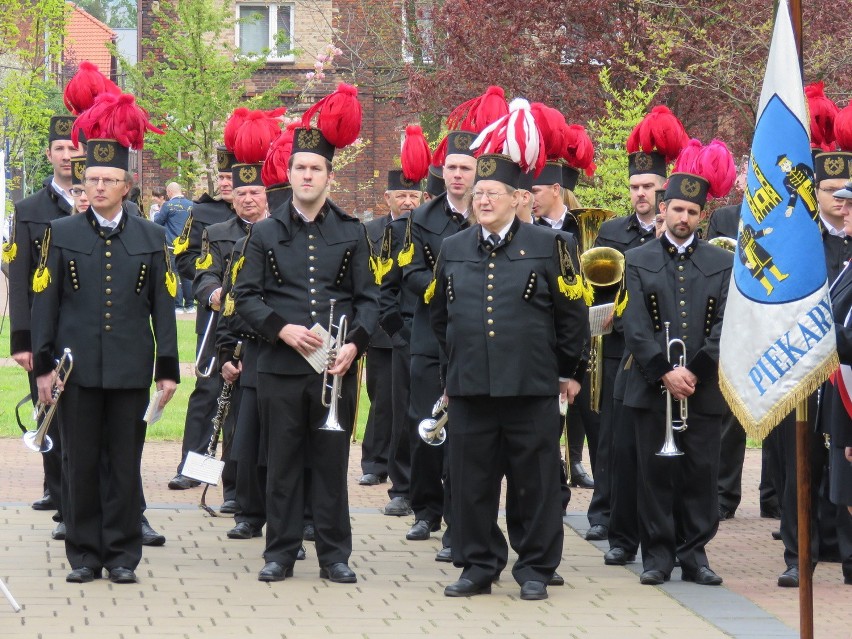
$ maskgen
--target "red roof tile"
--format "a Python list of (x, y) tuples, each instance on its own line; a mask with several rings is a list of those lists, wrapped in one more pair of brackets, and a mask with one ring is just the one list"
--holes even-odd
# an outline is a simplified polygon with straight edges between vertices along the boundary
[(71, 62), (80, 63), (86, 59), (96, 65), (105, 75), (109, 75), (111, 66), (111, 55), (106, 45), (114, 39), (115, 33), (106, 25), (73, 3), (69, 3), (72, 9), (69, 15), (66, 25), (66, 32), (64, 44), (64, 58), (66, 63)]

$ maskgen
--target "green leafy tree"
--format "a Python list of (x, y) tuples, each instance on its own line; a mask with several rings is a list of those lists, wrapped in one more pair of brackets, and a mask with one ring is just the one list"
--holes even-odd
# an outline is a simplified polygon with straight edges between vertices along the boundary
[(137, 25), (137, 5), (135, 0), (75, 0), (78, 6), (97, 19), (111, 27), (116, 28), (135, 28)]

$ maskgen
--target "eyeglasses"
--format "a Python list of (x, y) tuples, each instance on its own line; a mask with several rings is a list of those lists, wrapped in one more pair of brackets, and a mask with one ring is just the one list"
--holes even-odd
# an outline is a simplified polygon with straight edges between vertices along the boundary
[(69, 190), (70, 194), (74, 197), (78, 197), (84, 193), (83, 189), (78, 187), (74, 187)]
[(88, 178), (88, 177), (84, 179), (84, 184), (88, 187), (96, 187), (101, 183), (108, 188), (112, 188), (116, 186), (120, 183), (127, 181), (123, 179), (111, 178)]
[(481, 200), (483, 196), (487, 198), (489, 202), (493, 202), (504, 196), (509, 194), (507, 193), (477, 191), (473, 191), (472, 196), (475, 201)]

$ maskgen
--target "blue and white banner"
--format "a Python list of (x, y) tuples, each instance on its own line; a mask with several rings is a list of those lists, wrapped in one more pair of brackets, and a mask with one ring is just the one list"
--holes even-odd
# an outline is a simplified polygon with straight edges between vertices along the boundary
[(725, 312), (720, 351), (720, 384), (725, 398), (751, 438), (762, 439), (801, 401), (814, 391), (838, 366), (835, 339), (821, 235), (815, 220), (818, 216), (809, 135), (808, 116), (788, 4), (783, 0), (779, 4), (759, 106), (752, 145), (732, 277)]

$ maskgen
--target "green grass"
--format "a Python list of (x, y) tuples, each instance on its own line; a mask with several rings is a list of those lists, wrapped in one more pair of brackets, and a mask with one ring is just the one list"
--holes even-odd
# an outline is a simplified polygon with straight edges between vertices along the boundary
[[(29, 391), (27, 375), (19, 366), (0, 366), (0, 437), (21, 437), (21, 432), (15, 418), (15, 406)], [(160, 421), (148, 429), (147, 440), (182, 440), (187, 402), (195, 382), (195, 377), (185, 376), (179, 385), (175, 396), (166, 408)], [(193, 364), (195, 360), (196, 336), (194, 330), (195, 322), (187, 317), (178, 321), (179, 358), (182, 363)], [(369, 409), (369, 400), (366, 393), (366, 386), (362, 385), (357, 424), (358, 441), (361, 441)], [(31, 409), (22, 406), (21, 412), (23, 424), (29, 428), (35, 428), (34, 422), (30, 419)], [(0, 343), (8, 345), (8, 317), (0, 334)]]

